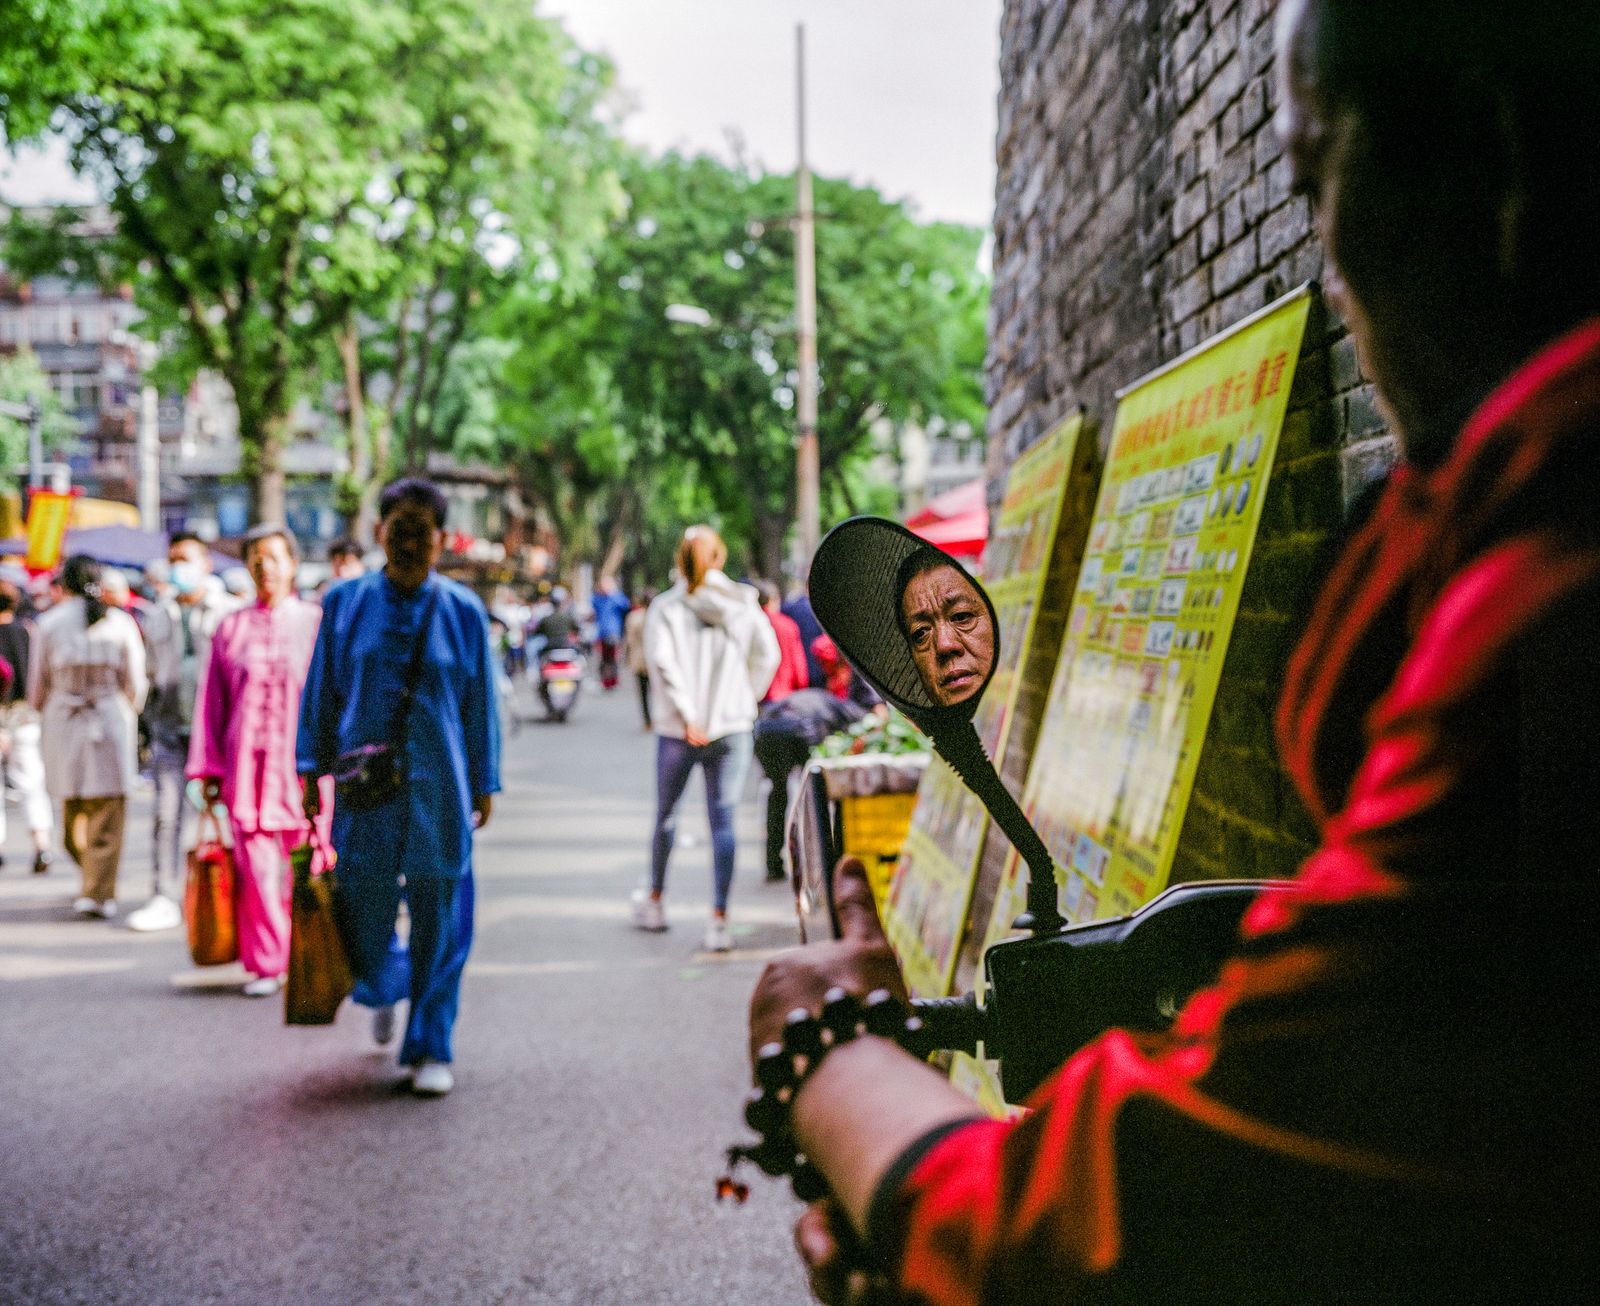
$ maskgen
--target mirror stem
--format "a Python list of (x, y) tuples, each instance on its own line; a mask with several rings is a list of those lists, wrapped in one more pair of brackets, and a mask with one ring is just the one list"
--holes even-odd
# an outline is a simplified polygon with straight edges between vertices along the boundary
[(1038, 934), (1055, 933), (1066, 924), (1058, 909), (1054, 864), (1039, 835), (997, 773), (970, 721), (958, 728), (940, 732), (933, 745), (983, 803), (1028, 867), (1027, 910), (1014, 921), (1014, 927)]

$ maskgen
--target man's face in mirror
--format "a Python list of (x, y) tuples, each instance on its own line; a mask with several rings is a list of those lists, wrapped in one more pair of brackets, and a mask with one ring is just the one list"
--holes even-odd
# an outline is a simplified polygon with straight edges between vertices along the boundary
[(912, 576), (902, 597), (902, 617), (916, 667), (933, 701), (940, 706), (950, 706), (967, 700), (985, 684), (993, 665), (995, 637), (989, 607), (973, 583), (956, 567), (944, 563)]

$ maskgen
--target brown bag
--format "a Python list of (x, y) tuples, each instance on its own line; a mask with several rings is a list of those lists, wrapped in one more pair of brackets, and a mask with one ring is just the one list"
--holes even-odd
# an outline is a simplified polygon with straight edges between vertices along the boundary
[(352, 991), (355, 981), (336, 918), (333, 855), (313, 829), (306, 841), (291, 852), (293, 875), (290, 952), (285, 995), (285, 1021), (291, 1025), (324, 1025), (332, 1023), (344, 998)]
[(196, 845), (188, 852), (184, 912), (187, 923), (189, 949), (195, 965), (208, 966), (231, 963), (239, 957), (236, 909), (236, 872), (232, 851), (223, 843), (220, 826), (213, 809), (208, 805), (200, 817)]

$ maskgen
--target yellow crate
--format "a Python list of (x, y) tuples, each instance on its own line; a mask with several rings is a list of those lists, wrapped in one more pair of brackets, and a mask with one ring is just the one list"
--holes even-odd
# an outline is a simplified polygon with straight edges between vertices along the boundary
[(869, 881), (880, 908), (884, 902), (890, 877), (910, 827), (917, 795), (913, 792), (847, 797), (840, 800), (841, 840), (843, 853), (860, 857), (867, 869)]

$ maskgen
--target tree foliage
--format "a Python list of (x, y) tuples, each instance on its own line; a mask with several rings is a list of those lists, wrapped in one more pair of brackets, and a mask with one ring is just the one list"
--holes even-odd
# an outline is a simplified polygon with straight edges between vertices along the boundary
[[(752, 570), (777, 577), (794, 508), (795, 384), (793, 178), (671, 153), (658, 161), (634, 156), (623, 170), (629, 206), (612, 224), (594, 262), (591, 291), (575, 298), (534, 288), (507, 305), (508, 332), (525, 343), (507, 367), (516, 415), (508, 427), (506, 453), (526, 469), (532, 488), (571, 536), (585, 513), (659, 541), (699, 514), (714, 517)], [(818, 284), (819, 448), (826, 507), (835, 516), (860, 508), (860, 467), (879, 447), (875, 433), (908, 424), (982, 427), (981, 373), (987, 290), (977, 259), (981, 236), (975, 229), (916, 223), (903, 207), (842, 180), (816, 182)], [(692, 306), (710, 319), (707, 327), (670, 321), (671, 305)]]
[[(562, 31), (521, 0), (181, 0), (169, 0), (118, 57), (57, 86), (54, 125), (66, 137), (75, 167), (99, 184), (118, 222), (99, 255), (135, 272), (149, 328), (177, 346), (179, 367), (214, 367), (233, 386), (247, 460), (257, 479), (257, 515), (282, 515), (281, 456), (291, 409), (315, 367), (327, 367), (334, 333), (363, 318), (387, 336), (393, 412), (403, 413), (408, 454), (416, 460), (453, 351), (466, 338), (468, 318), (498, 260), (537, 256), (560, 266), (604, 210), (605, 178), (583, 151), (603, 134), (589, 125), (607, 70), (574, 50)], [(7, 131), (37, 130), (44, 119), (35, 95)], [(58, 258), (70, 234), (64, 222), (53, 233)]]
[[(76, 434), (76, 426), (64, 409), (37, 357), (31, 350), (24, 348), (8, 356), (0, 357), (0, 399), (19, 404), (37, 403), (40, 416), (41, 445), (47, 453), (68, 446)], [(0, 414), (0, 470), (24, 464), (28, 457), (28, 423)]]

